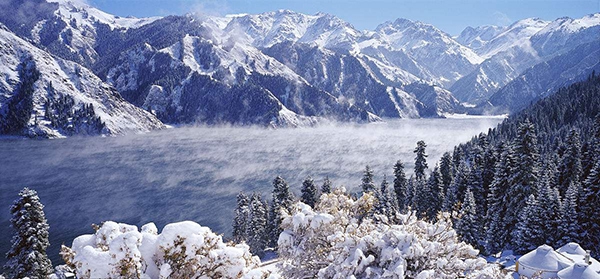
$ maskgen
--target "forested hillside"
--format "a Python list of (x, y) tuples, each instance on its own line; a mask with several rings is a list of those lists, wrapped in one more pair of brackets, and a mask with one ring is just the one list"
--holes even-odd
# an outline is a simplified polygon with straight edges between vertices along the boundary
[[(450, 171), (441, 174), (452, 176), (452, 182), (443, 193), (447, 203), (461, 209), (456, 225), (458, 230), (468, 242), (484, 248), (489, 253), (494, 253), (510, 247), (521, 253), (544, 243), (557, 247), (572, 241), (577, 242), (597, 256), (600, 255), (600, 214), (596, 208), (600, 200), (600, 77), (593, 74), (586, 80), (561, 89), (555, 94), (508, 118), (494, 130), (454, 149)], [(449, 154), (439, 163), (446, 167)], [(475, 210), (465, 210), (472, 205)]]

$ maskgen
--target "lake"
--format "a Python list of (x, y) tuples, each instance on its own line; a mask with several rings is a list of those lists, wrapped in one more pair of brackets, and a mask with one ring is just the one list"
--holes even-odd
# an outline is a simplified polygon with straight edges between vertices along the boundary
[(302, 181), (308, 176), (312, 176), (320, 187), (325, 176), (329, 176), (335, 186), (343, 185), (351, 191), (358, 188), (363, 170), (367, 164), (374, 168), (376, 184), (380, 183), (385, 173), (391, 182), (394, 162), (403, 160), (407, 173), (412, 172), (416, 142), (423, 139), (427, 144), (428, 162), (431, 170), (443, 153), (498, 124), (503, 119), (499, 117), (453, 117), (445, 119), (388, 120), (382, 123), (326, 125), (311, 128), (277, 129), (227, 127), (187, 127), (164, 130), (150, 133), (113, 137), (74, 138), (53, 140), (0, 139), (0, 264), (5, 263), (4, 254), (8, 251), (13, 231), (9, 226), (9, 208), (23, 187), (29, 187), (37, 191), (43, 204), (50, 227), (51, 246), (48, 252), (55, 265), (60, 263), (58, 253), (62, 242), (69, 246), (75, 236), (94, 232), (90, 224), (111, 220), (139, 225), (154, 221), (160, 230), (167, 223), (185, 220), (192, 220), (227, 236), (231, 234), (231, 224), (237, 193), (257, 191), (270, 198), (272, 180), (279, 174), (287, 180), (293, 192), (299, 194)]

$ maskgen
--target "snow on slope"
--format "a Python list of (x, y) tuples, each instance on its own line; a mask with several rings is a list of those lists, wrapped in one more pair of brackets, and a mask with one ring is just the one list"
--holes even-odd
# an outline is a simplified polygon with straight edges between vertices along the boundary
[(46, 137), (62, 137), (67, 135), (64, 130), (53, 126), (45, 116), (45, 105), (49, 98), (53, 98), (51, 90), (70, 97), (75, 101), (75, 107), (80, 108), (84, 105), (93, 105), (95, 113), (105, 125), (105, 130), (101, 133), (110, 134), (120, 134), (128, 132), (140, 132), (164, 128), (163, 124), (151, 114), (136, 107), (123, 100), (119, 94), (114, 88), (103, 82), (90, 71), (75, 63), (54, 57), (46, 52), (39, 49), (17, 36), (5, 27), (0, 26), (0, 41), (2, 48), (0, 75), (2, 79), (0, 86), (1, 93), (0, 98), (1, 112), (5, 107), (19, 82), (18, 67), (27, 57), (31, 57), (41, 75), (34, 85), (33, 100), (34, 109), (24, 135)]
[(518, 21), (510, 26), (506, 30), (477, 50), (479, 54), (488, 58), (476, 68), (473, 72), (457, 81), (450, 89), (461, 102), (477, 103), (485, 101), (509, 82), (531, 67), (565, 53), (578, 46), (600, 39), (600, 12), (580, 19), (560, 18), (551, 22), (531, 18)]
[(460, 35), (455, 38), (457, 42), (465, 46), (470, 48), (476, 52), (482, 47), (501, 33), (505, 31), (506, 27), (501, 26), (485, 25), (487, 26), (471, 27), (467, 27), (462, 31)]
[(150, 23), (160, 18), (160, 17), (141, 18), (129, 17), (122, 17), (111, 15), (85, 3), (84, 1), (79, 0), (46, 0), (51, 3), (59, 3), (59, 8), (55, 14), (62, 18), (70, 20), (74, 20), (89, 28), (94, 28), (94, 24), (97, 22), (108, 25), (113, 29), (120, 29), (137, 28)]
[(516, 46), (522, 46), (527, 47), (530, 38), (549, 24), (550, 22), (535, 18), (528, 18), (516, 22), (511, 25), (503, 32), (496, 36), (479, 49), (477, 51), (478, 54), (487, 59), (501, 52), (506, 51)]

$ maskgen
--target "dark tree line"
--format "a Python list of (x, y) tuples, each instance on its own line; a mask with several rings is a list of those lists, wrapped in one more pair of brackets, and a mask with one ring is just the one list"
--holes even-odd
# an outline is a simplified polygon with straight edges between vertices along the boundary
[(85, 135), (94, 135), (101, 134), (106, 125), (102, 122), (100, 117), (96, 115), (92, 104), (81, 104), (80, 108), (77, 108), (75, 100), (71, 96), (56, 92), (51, 83), (46, 89), (48, 92), (48, 98), (45, 103), (45, 111), (44, 116), (46, 120), (50, 121), (51, 126), (61, 131), (65, 134), (70, 135), (78, 134)]
[(24, 57), (18, 67), (18, 75), (20, 81), (7, 103), (7, 107), (6, 111), (0, 111), (0, 133), (5, 134), (21, 134), (26, 127), (28, 127), (33, 111), (34, 106), (33, 102), (34, 84), (40, 77), (40, 73), (37, 69), (35, 62), (32, 57)]

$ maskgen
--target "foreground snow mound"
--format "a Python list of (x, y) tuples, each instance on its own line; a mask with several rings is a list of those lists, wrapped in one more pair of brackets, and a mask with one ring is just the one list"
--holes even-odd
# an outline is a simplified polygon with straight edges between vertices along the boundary
[(249, 252), (249, 247), (244, 244), (233, 245), (228, 243), (224, 243), (221, 236), (215, 234), (208, 228), (190, 221), (167, 224), (159, 235), (156, 226), (152, 223), (143, 226), (140, 232), (136, 226), (108, 221), (98, 228), (95, 234), (78, 236), (74, 241), (71, 248), (63, 246), (62, 253), (64, 260), (75, 272), (78, 278), (236, 278), (275, 278), (259, 268), (260, 260)]
[(321, 196), (321, 201), (316, 205), (314, 210), (309, 206), (298, 202), (291, 216), (287, 216), (282, 223), (284, 231), (279, 238), (279, 251), (281, 259), (281, 274), (286, 278), (473, 278), (505, 278), (496, 265), (489, 264), (478, 256), (478, 251), (468, 244), (459, 241), (447, 217), (434, 224), (418, 220), (414, 215), (401, 215), (399, 224), (384, 224), (373, 221), (371, 210), (376, 201), (372, 194), (366, 194), (357, 200), (353, 199), (342, 189)]

